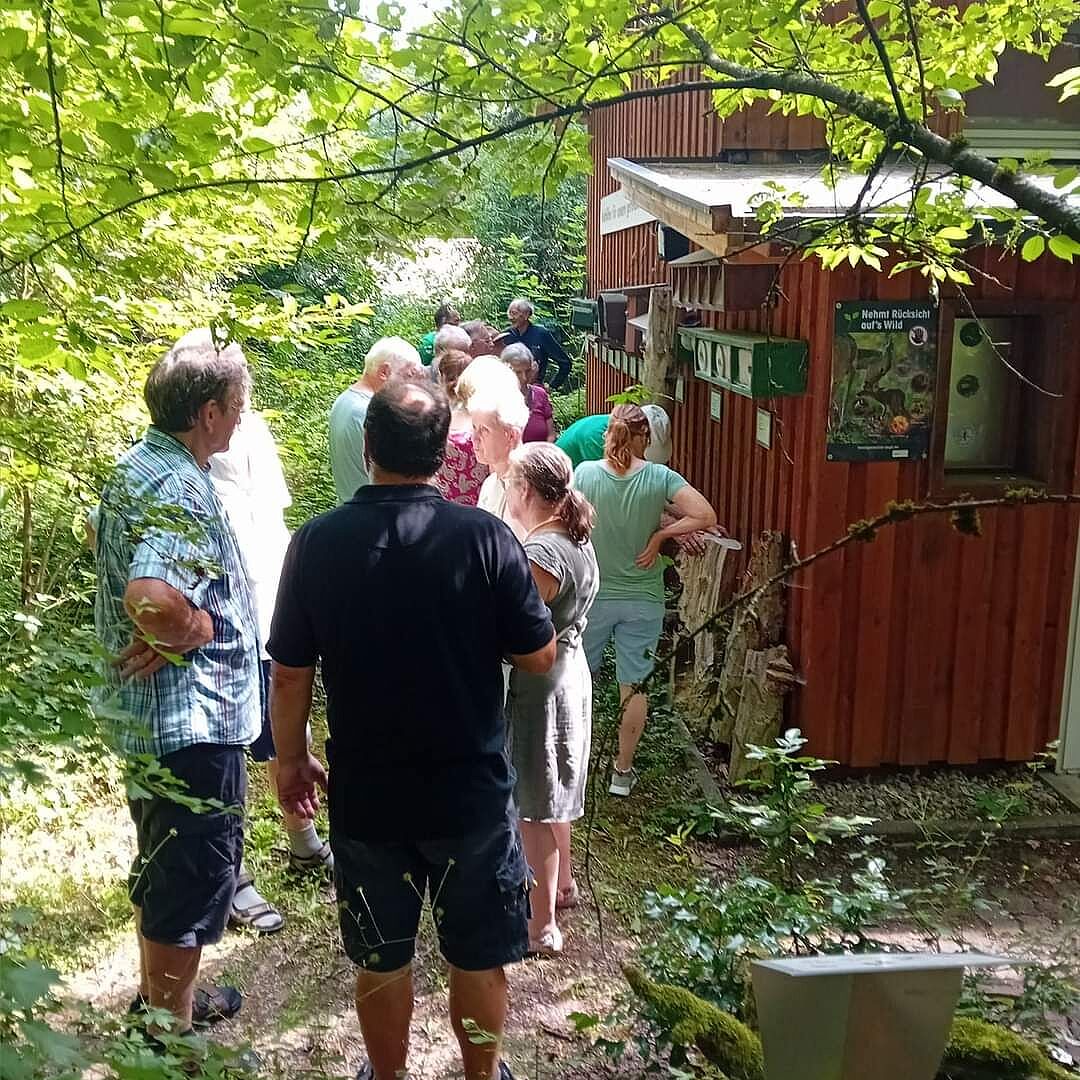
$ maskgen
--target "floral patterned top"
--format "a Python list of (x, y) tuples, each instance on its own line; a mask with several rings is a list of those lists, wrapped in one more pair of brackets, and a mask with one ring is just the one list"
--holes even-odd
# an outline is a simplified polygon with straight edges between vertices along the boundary
[(444, 461), (432, 482), (442, 495), (449, 501), (464, 505), (473, 506), (477, 505), (481, 485), (489, 473), (488, 467), (479, 463), (476, 458), (471, 430), (449, 433)]

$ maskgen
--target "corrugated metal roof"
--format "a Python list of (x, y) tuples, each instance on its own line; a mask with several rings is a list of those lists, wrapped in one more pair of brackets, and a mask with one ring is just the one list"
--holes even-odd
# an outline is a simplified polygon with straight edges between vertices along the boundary
[[(611, 176), (621, 183), (631, 200), (635, 190), (676, 205), (695, 218), (720, 212), (734, 219), (754, 219), (756, 205), (764, 195), (786, 205), (785, 217), (823, 217), (846, 214), (855, 203), (865, 183), (865, 175), (834, 169), (835, 187), (822, 167), (788, 164), (666, 163), (639, 163), (623, 158), (608, 158)], [(898, 165), (885, 167), (875, 179), (863, 203), (868, 213), (905, 203), (917, 178), (914, 167)], [(1015, 204), (1001, 193), (972, 181), (964, 195), (971, 208), (1011, 207)], [(932, 173), (931, 187), (942, 193), (956, 191), (952, 176), (943, 176), (940, 169)], [(1043, 190), (1054, 191), (1053, 177), (1030, 177)], [(1080, 206), (1080, 191), (1069, 196), (1070, 201)]]

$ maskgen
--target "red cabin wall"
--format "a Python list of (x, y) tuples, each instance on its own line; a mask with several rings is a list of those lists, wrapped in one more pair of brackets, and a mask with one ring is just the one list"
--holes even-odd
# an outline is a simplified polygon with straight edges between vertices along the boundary
[[(788, 643), (808, 683), (790, 698), (790, 719), (808, 734), (813, 752), (853, 766), (1029, 759), (1058, 735), (1080, 509), (1035, 507), (984, 513), (982, 539), (960, 536), (942, 519), (921, 519), (886, 530), (870, 545), (854, 545), (803, 573), (789, 592)], [(686, 374), (684, 404), (674, 406), (674, 466), (710, 498), (729, 531), (748, 546), (764, 529), (780, 529), (804, 555), (843, 535), (849, 523), (877, 513), (892, 499), (925, 499), (933, 481), (928, 463), (835, 463), (826, 461), (825, 432), (830, 384), (833, 310), (839, 300), (925, 297), (924, 279), (907, 273), (891, 278), (864, 268), (827, 273), (810, 261), (790, 263), (782, 274), (783, 298), (772, 313), (771, 333), (810, 342), (809, 384), (805, 395), (756, 402), (724, 390), (722, 421), (710, 419), (711, 386)], [(617, 188), (606, 168), (607, 157), (708, 158), (730, 149), (795, 150), (824, 146), (824, 130), (813, 120), (767, 115), (764, 105), (723, 122), (713, 115), (706, 94), (632, 103), (596, 114), (590, 122), (595, 170), (589, 186), (588, 275), (591, 296), (601, 289), (667, 280), (656, 254), (655, 224), (599, 236), (599, 199)], [(983, 252), (984, 267), (1001, 285), (979, 278), (969, 293), (973, 300), (1072, 301), (1049, 320), (1066, 396), (1055, 441), (1071, 483), (1080, 465), (1080, 277), (1075, 269), (1047, 256), (1032, 264)], [(593, 357), (588, 367), (588, 410), (607, 411), (606, 398), (634, 381)], [(703, 313), (706, 325), (763, 331), (761, 312)], [(768, 451), (755, 443), (756, 408), (773, 413), (773, 446)]]

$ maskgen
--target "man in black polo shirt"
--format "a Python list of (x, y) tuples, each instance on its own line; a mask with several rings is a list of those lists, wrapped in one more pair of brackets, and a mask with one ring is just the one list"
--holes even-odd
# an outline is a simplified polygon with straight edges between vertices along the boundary
[(511, 325), (498, 336), (498, 346), (500, 350), (511, 344), (520, 342), (528, 347), (538, 365), (536, 381), (542, 384), (546, 377), (549, 361), (555, 361), (557, 372), (550, 385), (553, 390), (562, 387), (571, 372), (572, 360), (550, 330), (531, 321), (534, 310), (532, 304), (524, 298), (516, 298), (508, 305), (507, 316)]
[[(410, 968), (423, 897), (429, 893), (443, 953), (450, 965), (450, 1010), (469, 1080), (511, 1077), (498, 1049), (507, 1006), (504, 964), (519, 961), (527, 951), (527, 870), (511, 802), (513, 777), (505, 751), (502, 658), (529, 672), (546, 672), (554, 662), (556, 645), (548, 611), (535, 588), (524, 552), (507, 525), (485, 512), (444, 501), (428, 481), (441, 464), (450, 420), (446, 400), (433, 386), (392, 381), (372, 398), (364, 427), (371, 482), (340, 507), (309, 522), (295, 534), (285, 561), (268, 649), (273, 659), (272, 720), (279, 764), (278, 794), (284, 808), (302, 816), (314, 816), (327, 776), (306, 745), (305, 733), (316, 663), (320, 659), (327, 698), (330, 836), (345, 951), (358, 966), (357, 1010), (369, 1057), (359, 1080), (391, 1080), (404, 1073), (413, 1000)], [(470, 1041), (466, 1026), (493, 1034), (495, 1041)]]

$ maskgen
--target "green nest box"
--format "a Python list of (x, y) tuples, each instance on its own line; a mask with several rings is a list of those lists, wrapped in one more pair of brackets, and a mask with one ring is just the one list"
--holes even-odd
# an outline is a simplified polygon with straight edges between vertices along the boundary
[(573, 328), (588, 331), (595, 331), (598, 326), (598, 306), (595, 300), (576, 298), (571, 300), (570, 323)]
[(694, 376), (750, 398), (767, 398), (803, 394), (806, 390), (808, 366), (808, 347), (805, 341), (765, 336), (761, 334), (683, 327), (678, 330), (679, 358), (693, 364)]

